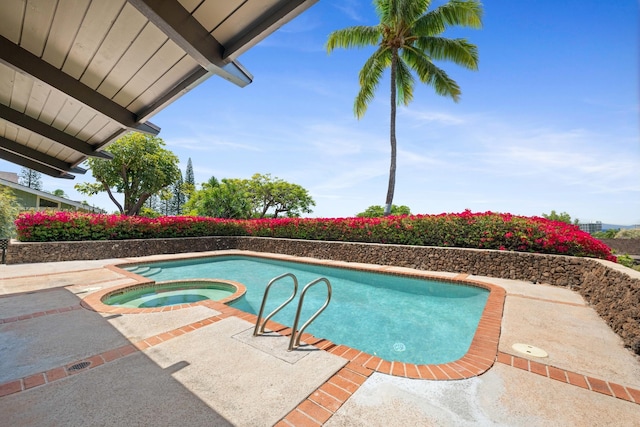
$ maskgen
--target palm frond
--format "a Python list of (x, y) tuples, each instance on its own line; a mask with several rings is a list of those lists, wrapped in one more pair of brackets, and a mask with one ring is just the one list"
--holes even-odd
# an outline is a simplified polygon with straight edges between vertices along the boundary
[(397, 15), (399, 19), (407, 25), (411, 26), (423, 15), (428, 11), (431, 1), (429, 0), (398, 0), (398, 8)]
[(393, 4), (388, 0), (374, 0), (374, 6), (377, 14), (380, 20), (380, 24), (390, 24), (393, 20)]
[(429, 66), (431, 59), (422, 51), (416, 48), (411, 47), (407, 47), (400, 52), (400, 58), (409, 68), (415, 72), (422, 83), (426, 83), (428, 74), (432, 70)]
[(422, 51), (432, 59), (437, 60), (451, 61), (456, 64), (471, 70), (477, 70), (479, 59), (477, 46), (469, 42), (465, 39), (449, 39), (441, 37), (421, 37), (415, 43), (416, 48)]
[(415, 80), (408, 65), (403, 60), (398, 60), (396, 64), (396, 88), (397, 104), (409, 105), (409, 104), (413, 99), (413, 91), (415, 84)]
[(417, 19), (428, 11), (431, 0), (374, 0), (375, 9), (380, 19), (381, 24), (391, 28), (398, 30), (402, 28), (410, 28)]
[(428, 71), (425, 76), (426, 78), (425, 83), (433, 87), (435, 91), (438, 95), (451, 97), (454, 102), (459, 102), (461, 91), (457, 83), (447, 75), (445, 71), (436, 66), (434, 63), (429, 62), (423, 65)]
[(478, 29), (482, 27), (482, 19), (483, 11), (482, 4), (477, 0), (452, 0), (423, 15), (414, 25), (414, 31), (417, 36), (434, 36), (442, 33), (450, 26), (458, 26)]
[(432, 86), (438, 95), (451, 97), (456, 102), (458, 101), (461, 91), (457, 83), (448, 76), (445, 71), (436, 66), (424, 52), (417, 49), (404, 49), (401, 53), (402, 60), (415, 72), (422, 83)]
[(381, 35), (381, 31), (379, 26), (354, 26), (338, 30), (330, 33), (326, 44), (326, 48), (329, 53), (338, 48), (347, 48), (358, 47), (375, 46), (379, 43)]
[(390, 64), (390, 55), (387, 49), (381, 48), (376, 51), (365, 63), (359, 74), (360, 89), (354, 103), (354, 112), (357, 118), (363, 117), (369, 104), (374, 97), (376, 90), (379, 85), (383, 72)]

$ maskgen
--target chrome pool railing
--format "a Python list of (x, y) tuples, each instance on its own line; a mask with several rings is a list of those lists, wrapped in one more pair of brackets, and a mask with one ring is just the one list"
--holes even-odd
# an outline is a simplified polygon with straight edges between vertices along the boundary
[[(301, 336), (304, 331), (321, 313), (328, 305), (331, 299), (332, 293), (332, 288), (328, 278), (321, 277), (307, 284), (302, 291), (298, 305), (294, 322), (292, 329), (292, 333), (288, 350), (291, 351), (300, 345)], [(299, 331), (297, 328), (300, 316), (305, 294), (309, 288), (320, 282), (324, 282), (327, 287), (327, 298), (325, 302), (303, 325)]]
[[(263, 333), (267, 322), (277, 313), (294, 299), (296, 295), (298, 286), (298, 281), (296, 277), (293, 273), (285, 273), (272, 279), (266, 286), (261, 305), (257, 318), (253, 334), (253, 336), (257, 336)], [(276, 282), (287, 277), (292, 277), (294, 287), (293, 292), (290, 297), (267, 316), (261, 324), (261, 320), (264, 310), (270, 288)]]

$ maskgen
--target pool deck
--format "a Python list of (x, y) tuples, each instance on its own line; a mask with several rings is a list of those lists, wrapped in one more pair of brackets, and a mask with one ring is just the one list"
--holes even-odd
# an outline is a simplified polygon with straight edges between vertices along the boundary
[[(0, 266), (0, 426), (72, 426), (91, 425), (376, 426), (434, 425), (461, 426), (582, 426), (640, 426), (640, 358), (623, 347), (621, 340), (577, 293), (567, 289), (526, 282), (440, 272), (427, 272), (430, 276), (483, 283), (502, 292), (498, 321), (481, 324), (485, 338), (469, 358), (443, 367), (389, 363), (310, 335), (302, 336), (307, 343), (298, 350), (287, 353), (288, 330), (277, 324), (269, 325), (274, 331), (257, 338), (252, 337), (254, 316), (212, 301), (172, 310), (133, 313), (102, 310), (94, 304), (98, 295), (114, 287), (136, 283), (136, 276), (110, 267), (115, 264), (172, 259), (176, 256), (163, 256)], [(549, 356), (540, 358), (520, 353), (511, 347), (518, 342), (544, 349)], [(410, 270), (386, 266), (385, 271), (411, 274)], [(237, 251), (218, 251), (210, 254), (250, 253)], [(497, 330), (495, 346), (490, 343)]]

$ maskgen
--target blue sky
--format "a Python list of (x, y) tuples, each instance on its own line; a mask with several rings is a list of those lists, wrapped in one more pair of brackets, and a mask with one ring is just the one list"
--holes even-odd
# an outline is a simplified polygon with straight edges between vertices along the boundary
[[(605, 2), (598, 0), (486, 0), (483, 30), (451, 30), (446, 37), (465, 37), (479, 47), (480, 69), (475, 73), (448, 63), (438, 63), (463, 89), (460, 103), (436, 95), (431, 87), (417, 84), (413, 103), (398, 110), (398, 166), (394, 204), (410, 206), (412, 213), (459, 212), (465, 210), (507, 212), (523, 215), (539, 215), (556, 209), (584, 222), (597, 221), (623, 225), (640, 224), (640, 149), (638, 63), (638, 1), (632, 0)], [(389, 157), (389, 105), (388, 82), (384, 80), (365, 117), (357, 121), (351, 109), (358, 90), (357, 74), (372, 50), (338, 50), (328, 55), (324, 47), (329, 32), (353, 25), (374, 25), (377, 20), (370, 0), (322, 0), (238, 59), (254, 76), (253, 84), (241, 89), (220, 78), (211, 78), (150, 119), (163, 129), (159, 135), (180, 159), (182, 172), (191, 157), (197, 184), (215, 178), (248, 178), (255, 173), (268, 174), (305, 187), (317, 203), (310, 217), (351, 217), (371, 205), (384, 205), (388, 179)], [(86, 200), (111, 212), (116, 209), (106, 196), (87, 197), (74, 191), (73, 183), (93, 180), (90, 173), (71, 181), (43, 177), (44, 190), (63, 189), (72, 199)], [(19, 171), (20, 167), (0, 160), (0, 170)]]

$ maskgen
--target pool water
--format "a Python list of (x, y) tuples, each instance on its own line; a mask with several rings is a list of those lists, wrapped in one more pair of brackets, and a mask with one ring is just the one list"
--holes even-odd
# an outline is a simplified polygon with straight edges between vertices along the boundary
[[(243, 256), (221, 256), (217, 257), (156, 263), (150, 265), (149, 273), (138, 273), (157, 280), (183, 280), (193, 278), (218, 278), (240, 282), (247, 287), (245, 295), (230, 305), (255, 315), (259, 310), (266, 285), (274, 277), (290, 272), (297, 276), (299, 284), (297, 298), (272, 319), (292, 327), (299, 297), (304, 285), (319, 277), (327, 277), (334, 291), (328, 308), (305, 330), (315, 336), (354, 348), (387, 360), (418, 364), (434, 364), (451, 362), (464, 356), (471, 343), (489, 294), (488, 290), (477, 287), (377, 273)], [(300, 322), (306, 321), (326, 300), (326, 287), (320, 282), (306, 293)], [(292, 281), (287, 278), (275, 283), (271, 289), (265, 311), (265, 316), (286, 299), (292, 292)]]
[(197, 285), (190, 287), (184, 287), (189, 284), (182, 283), (178, 284), (160, 284), (152, 287), (148, 286), (143, 286), (112, 295), (109, 295), (104, 301), (105, 304), (130, 308), (151, 308), (198, 302), (204, 300), (220, 300), (233, 295), (236, 289), (228, 285), (220, 284)]

